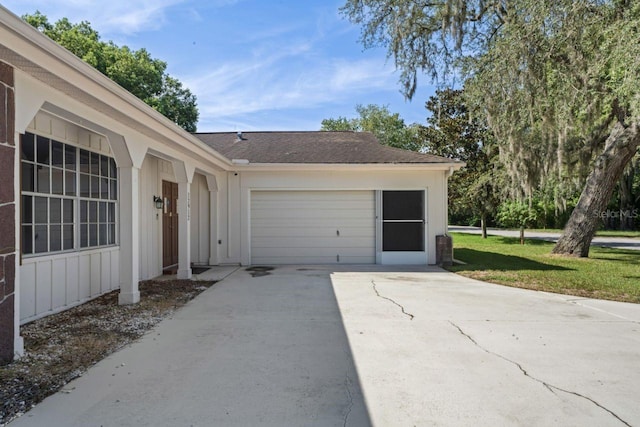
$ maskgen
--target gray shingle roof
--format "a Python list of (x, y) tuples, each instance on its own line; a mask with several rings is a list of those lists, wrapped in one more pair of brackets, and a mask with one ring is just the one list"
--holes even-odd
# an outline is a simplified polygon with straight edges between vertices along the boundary
[(412, 164), (457, 163), (461, 162), (438, 156), (414, 152), (381, 145), (372, 133), (344, 131), (336, 132), (314, 131), (293, 131), (291, 132), (243, 132), (241, 141), (236, 132), (214, 133), (194, 133), (196, 137), (229, 159), (245, 159), (252, 163), (295, 163), (318, 164), (374, 164), (405, 163)]

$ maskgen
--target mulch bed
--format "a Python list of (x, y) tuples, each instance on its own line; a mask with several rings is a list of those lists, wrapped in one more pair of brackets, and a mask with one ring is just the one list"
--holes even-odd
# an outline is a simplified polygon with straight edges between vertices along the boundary
[(140, 283), (141, 300), (139, 304), (123, 306), (118, 305), (118, 291), (114, 291), (63, 312), (34, 321), (21, 327), (21, 333), (25, 342), (25, 356), (10, 364), (0, 367), (0, 426), (23, 414), (45, 398), (63, 388), (67, 383), (83, 374), (90, 367), (110, 354), (138, 339), (164, 318), (215, 283), (210, 281), (171, 280), (167, 281), (145, 281)]

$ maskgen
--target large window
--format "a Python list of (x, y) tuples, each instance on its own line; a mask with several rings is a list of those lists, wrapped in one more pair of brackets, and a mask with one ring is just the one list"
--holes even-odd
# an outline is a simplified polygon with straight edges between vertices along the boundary
[(22, 249), (24, 255), (51, 253), (116, 244), (117, 169), (113, 158), (26, 132), (22, 139), (21, 154), (22, 192)]

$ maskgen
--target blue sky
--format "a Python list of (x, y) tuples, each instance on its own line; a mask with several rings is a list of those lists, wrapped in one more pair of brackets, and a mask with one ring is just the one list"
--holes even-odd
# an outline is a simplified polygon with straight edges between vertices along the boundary
[(340, 15), (338, 9), (345, 1), (322, 0), (25, 0), (2, 0), (2, 5), (18, 15), (40, 11), (53, 21), (65, 16), (73, 22), (88, 20), (104, 39), (136, 49), (144, 47), (155, 57), (167, 62), (169, 74), (179, 79), (197, 96), (200, 113), (198, 131), (318, 130), (322, 119), (341, 116), (354, 117), (356, 104), (388, 105), (390, 112), (399, 113), (406, 123), (424, 123), (427, 113), (423, 105), (435, 89), (426, 78), (421, 79), (418, 91), (411, 102), (405, 100), (399, 90), (398, 76), (392, 60), (387, 60), (385, 49), (364, 50), (359, 42), (360, 28), (350, 23)]

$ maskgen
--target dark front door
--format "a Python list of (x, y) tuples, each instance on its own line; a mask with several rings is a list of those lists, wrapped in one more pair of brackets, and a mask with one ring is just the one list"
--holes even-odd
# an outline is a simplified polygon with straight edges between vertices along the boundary
[(163, 211), (163, 269), (170, 269), (178, 265), (178, 215), (177, 210), (178, 188), (178, 184), (172, 182), (162, 181), (162, 191), (164, 204)]

